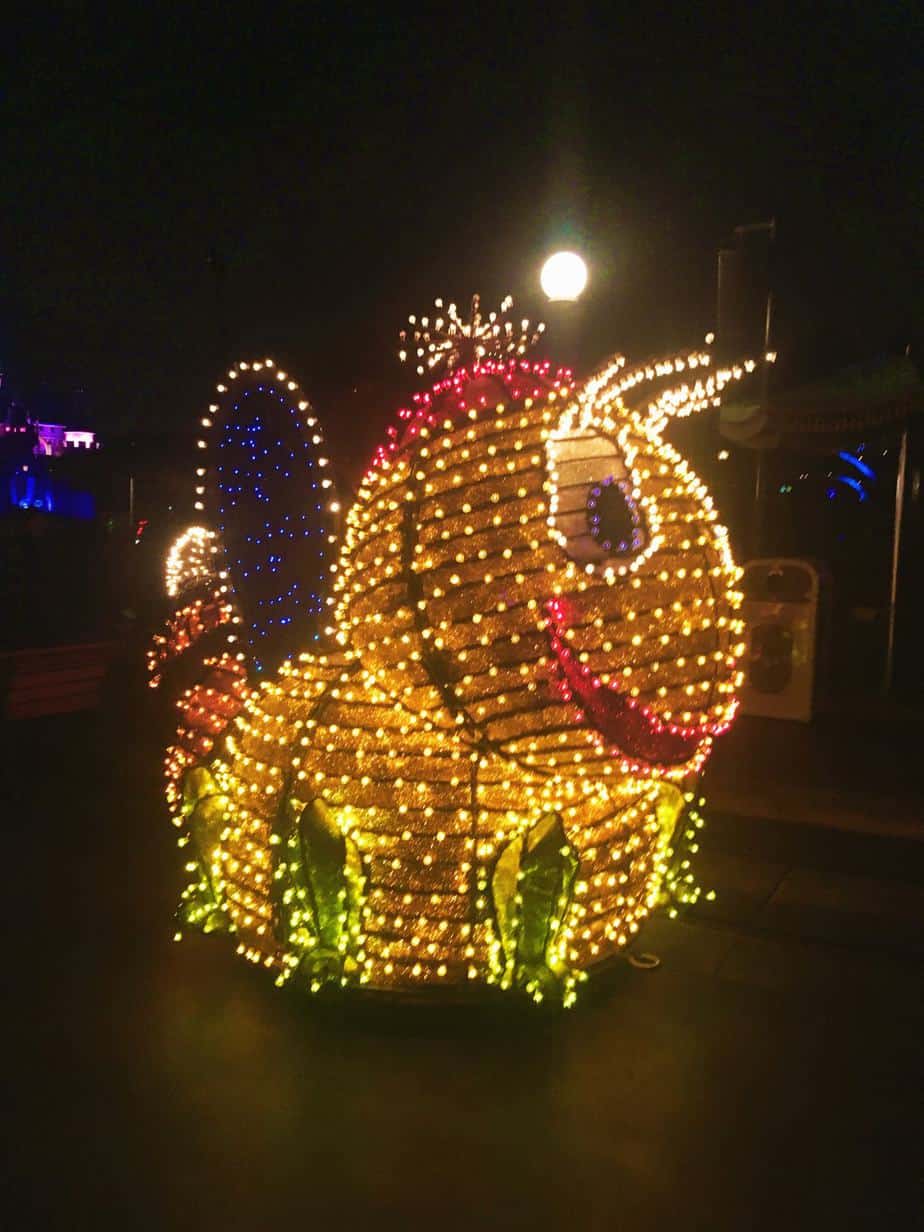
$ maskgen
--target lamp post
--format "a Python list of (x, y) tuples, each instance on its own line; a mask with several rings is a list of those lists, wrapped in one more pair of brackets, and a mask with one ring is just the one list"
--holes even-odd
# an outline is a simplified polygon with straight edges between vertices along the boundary
[(908, 451), (908, 423), (903, 426), (900, 444), (895, 491), (891, 570), (887, 630), (887, 644), (882, 686), (882, 693), (887, 695), (892, 686), (894, 677), (895, 643), (895, 631), (898, 596), (902, 519), (904, 504), (904, 493)]
[(549, 303), (548, 321), (556, 337), (556, 352), (563, 361), (574, 365), (577, 361), (578, 324), (580, 313), (577, 303), (587, 286), (588, 272), (586, 261), (578, 254), (567, 249), (555, 252), (546, 259), (542, 266), (539, 279), (541, 288)]
[[(772, 219), (736, 227), (734, 247), (720, 249), (718, 256), (718, 271), (716, 327), (718, 337), (717, 358), (725, 362), (738, 359), (741, 355), (756, 354), (763, 348), (758, 414), (765, 414), (768, 401), (771, 354), (771, 330), (773, 307), (771, 283), (771, 254), (776, 235), (776, 220)], [(754, 504), (751, 556), (759, 557), (764, 547), (764, 524), (765, 468), (764, 449), (756, 449), (754, 480)]]

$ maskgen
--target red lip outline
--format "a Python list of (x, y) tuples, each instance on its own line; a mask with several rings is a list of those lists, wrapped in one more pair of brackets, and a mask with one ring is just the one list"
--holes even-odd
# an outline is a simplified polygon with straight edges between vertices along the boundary
[(566, 623), (563, 600), (553, 599), (544, 604), (549, 617), (547, 636), (560, 673), (561, 696), (565, 700), (576, 704), (585, 720), (601, 735), (614, 752), (632, 760), (635, 769), (682, 766), (696, 759), (703, 760), (711, 747), (712, 737), (726, 730), (734, 716), (734, 712), (721, 722), (687, 726), (664, 722), (647, 707), (624, 693), (616, 686), (604, 683), (587, 667), (579, 663), (565, 642)]

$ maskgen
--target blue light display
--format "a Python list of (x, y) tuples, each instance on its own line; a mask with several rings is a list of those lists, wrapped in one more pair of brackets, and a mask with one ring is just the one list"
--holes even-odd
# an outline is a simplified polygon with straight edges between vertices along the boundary
[(851, 476), (837, 476), (838, 482), (850, 487), (856, 492), (860, 500), (864, 501), (868, 499), (868, 495), (864, 488), (861, 481)]
[(876, 475), (874, 470), (857, 456), (849, 451), (839, 451), (837, 456), (852, 466), (861, 474), (869, 479), (875, 479)]
[(211, 482), (200, 484), (198, 508), (209, 511), (211, 524), (218, 530), (234, 604), (241, 617), (238, 632), (241, 648), (249, 651), (255, 670), (275, 670), (281, 662), (319, 638), (323, 625), (325, 580), (330, 569), (338, 510), (333, 480), (328, 471), (318, 424), (295, 384), (271, 365), (238, 365), (231, 386), (219, 386), (220, 402), (211, 406), (211, 419), (203, 422), (213, 430), (216, 444)]
[(49, 474), (42, 459), (38, 459), (26, 470), (18, 464), (9, 474), (4, 483), (0, 478), (0, 512), (7, 508), (25, 511), (36, 511), (70, 518), (91, 519), (95, 516), (95, 502), (92, 494), (74, 489)]

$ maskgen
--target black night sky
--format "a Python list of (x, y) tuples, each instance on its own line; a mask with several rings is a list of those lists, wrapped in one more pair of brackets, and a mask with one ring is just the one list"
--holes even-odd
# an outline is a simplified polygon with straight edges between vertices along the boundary
[(593, 265), (583, 332), (588, 361), (618, 347), (637, 354), (698, 341), (714, 320), (715, 251), (738, 223), (777, 217), (778, 346), (793, 374), (804, 375), (920, 341), (922, 218), (920, 54), (922, 22), (918, 5), (731, 6), (713, 21), (691, 6), (676, 14), (658, 6), (439, 6), (87, 6), (65, 3), (31, 16), (7, 46), (0, 360), (12, 384), (83, 389), (95, 427), (161, 430), (188, 425), (228, 361), (263, 351), (288, 364), (327, 414), (356, 383), (389, 399), (403, 379), (393, 353), (402, 320), (443, 293), (462, 300), (477, 288), (489, 300), (511, 290), (527, 315), (541, 310), (535, 284), (539, 259), (552, 244), (577, 244)]

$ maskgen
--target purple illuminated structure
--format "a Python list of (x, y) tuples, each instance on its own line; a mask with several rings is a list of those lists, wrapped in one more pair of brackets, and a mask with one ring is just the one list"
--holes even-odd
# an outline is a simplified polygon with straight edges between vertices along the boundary
[(0, 510), (36, 511), (80, 518), (93, 518), (96, 504), (90, 492), (77, 490), (61, 476), (54, 473), (48, 466), (52, 460), (79, 454), (88, 454), (99, 448), (94, 432), (40, 419), (11, 399), (7, 404), (0, 426)]

